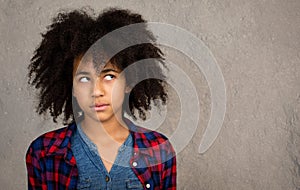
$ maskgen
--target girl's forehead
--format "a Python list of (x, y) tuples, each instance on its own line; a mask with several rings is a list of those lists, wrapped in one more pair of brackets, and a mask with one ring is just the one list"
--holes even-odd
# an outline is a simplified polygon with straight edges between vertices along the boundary
[(113, 69), (119, 72), (121, 71), (116, 65), (111, 62), (105, 63), (107, 64), (101, 63), (97, 63), (93, 62), (92, 58), (84, 59), (83, 60), (83, 56), (80, 56), (74, 59), (73, 72), (73, 76), (75, 76), (75, 75), (78, 71), (82, 71), (82, 70), (86, 71), (95, 72), (96, 74), (100, 74), (103, 69)]

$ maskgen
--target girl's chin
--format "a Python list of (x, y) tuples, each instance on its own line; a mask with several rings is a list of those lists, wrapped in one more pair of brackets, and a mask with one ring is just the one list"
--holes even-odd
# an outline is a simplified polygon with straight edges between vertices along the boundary
[(96, 111), (84, 114), (84, 116), (83, 120), (95, 122), (105, 123), (106, 122), (113, 121), (117, 120), (118, 122), (122, 122), (122, 113), (114, 113), (107, 110), (108, 111)]

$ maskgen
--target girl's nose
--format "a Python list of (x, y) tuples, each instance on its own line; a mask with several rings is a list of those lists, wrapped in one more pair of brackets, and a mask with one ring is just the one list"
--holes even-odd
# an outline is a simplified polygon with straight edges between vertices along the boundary
[(93, 96), (96, 97), (103, 96), (104, 94), (104, 88), (103, 84), (100, 80), (100, 78), (97, 78), (96, 83), (95, 81), (93, 92)]

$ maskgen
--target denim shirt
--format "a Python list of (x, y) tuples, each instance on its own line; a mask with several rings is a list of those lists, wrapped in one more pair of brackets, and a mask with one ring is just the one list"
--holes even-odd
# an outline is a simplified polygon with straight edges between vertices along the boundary
[(144, 189), (141, 183), (135, 174), (132, 170), (130, 166), (130, 158), (132, 157), (133, 147), (133, 139), (130, 133), (126, 140), (121, 146), (118, 151), (117, 156), (109, 173), (105, 167), (98, 152), (96, 145), (88, 138), (81, 128), (80, 124), (78, 124), (78, 129), (75, 133), (72, 138), (72, 144), (71, 148), (74, 154), (76, 161), (79, 173), (79, 181), (77, 185), (77, 189), (117, 190), (124, 189)]
[[(28, 190), (40, 189), (75, 190), (79, 181), (79, 176), (78, 165), (72, 149), (72, 139), (78, 128), (75, 122), (65, 127), (48, 132), (35, 139), (30, 145), (26, 153), (26, 161), (28, 184)], [(132, 170), (143, 185), (143, 188), (148, 190), (176, 190), (176, 178), (177, 174), (176, 165), (176, 154), (172, 146), (167, 137), (160, 133), (137, 126), (127, 119), (125, 121), (130, 130), (133, 142), (133, 150), (134, 152), (130, 159), (130, 165)], [(136, 183), (129, 180), (128, 186), (134, 188)], [(86, 183), (87, 188), (88, 190), (90, 185)], [(81, 167), (81, 170), (85, 171), (86, 170)], [(83, 149), (79, 145), (79, 149)]]

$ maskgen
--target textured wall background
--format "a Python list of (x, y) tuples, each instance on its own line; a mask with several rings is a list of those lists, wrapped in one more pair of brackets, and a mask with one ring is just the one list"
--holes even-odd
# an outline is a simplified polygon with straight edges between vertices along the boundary
[[(300, 48), (300, 0), (294, 0), (202, 0), (198, 1), (188, 0), (149, 1), (93, 0), (88, 2), (76, 0), (60, 1), (31, 0), (25, 1), (10, 0), (6, 1), (2, 0), (0, 16), (1, 63), (0, 100), (0, 151), (1, 168), (0, 179), (1, 189), (26, 189), (26, 173), (24, 156), (29, 143), (40, 134), (62, 126), (52, 124), (51, 119), (38, 117), (34, 112), (35, 101), (33, 92), (29, 90), (26, 83), (27, 66), (35, 48), (41, 40), (40, 33), (45, 31), (46, 26), (50, 24), (51, 19), (61, 9), (68, 9), (79, 8), (89, 5), (98, 11), (111, 6), (127, 8), (142, 14), (147, 20), (168, 23), (182, 27), (194, 34), (206, 44), (214, 55), (223, 73), (226, 85), (227, 97), (227, 109), (223, 127), (217, 139), (211, 148), (204, 155), (198, 154), (198, 147), (210, 115), (210, 92), (205, 78), (201, 72), (196, 72), (194, 67), (189, 65), (190, 60), (174, 50), (166, 48), (167, 56), (183, 68), (191, 76), (199, 94), (199, 99), (201, 112), (199, 125), (195, 134), (186, 148), (178, 154), (178, 189), (189, 189), (212, 190), (226, 189), (231, 190), (269, 189), (278, 190), (293, 190), (300, 189)], [(170, 136), (175, 129), (180, 108), (178, 108), (178, 98), (175, 92), (171, 90), (171, 102), (167, 109), (177, 110), (178, 114), (169, 114), (165, 122), (169, 126), (158, 129)]]

